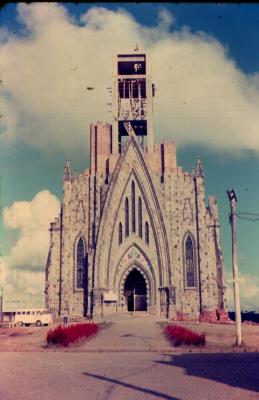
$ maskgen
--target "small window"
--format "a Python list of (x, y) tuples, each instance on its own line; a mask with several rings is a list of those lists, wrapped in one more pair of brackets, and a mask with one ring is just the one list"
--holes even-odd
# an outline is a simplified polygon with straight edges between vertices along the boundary
[(136, 230), (135, 213), (135, 185), (134, 181), (132, 181), (131, 190), (131, 194), (132, 210), (132, 232), (134, 232), (135, 234)]
[(30, 315), (30, 311), (28, 311), (27, 310), (26, 315)]
[(77, 245), (77, 288), (81, 288), (81, 290), (84, 286), (84, 282), (85, 264), (85, 258), (84, 243), (82, 239), (83, 238), (80, 238)]
[(139, 196), (138, 205), (138, 223), (139, 233), (139, 237), (143, 238), (142, 237), (142, 201), (140, 197)]
[(185, 241), (185, 247), (184, 245), (185, 255), (185, 277), (186, 287), (190, 288), (197, 287), (196, 280), (195, 259), (194, 254), (194, 249), (193, 242), (190, 236), (191, 235), (188, 235)]
[(122, 225), (123, 224), (119, 223), (119, 236), (118, 238), (119, 246), (122, 242)]
[(147, 221), (145, 224), (145, 240), (146, 244), (149, 244), (149, 225)]
[(125, 200), (125, 237), (128, 237), (129, 235), (129, 202), (127, 197)]
[(17, 312), (17, 315), (21, 315), (21, 312)]

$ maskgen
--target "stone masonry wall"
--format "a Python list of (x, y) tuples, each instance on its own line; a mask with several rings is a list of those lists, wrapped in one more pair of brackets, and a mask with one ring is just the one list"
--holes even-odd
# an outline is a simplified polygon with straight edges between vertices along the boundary
[[(91, 125), (91, 168), (82, 173), (71, 175), (69, 163), (65, 171), (61, 220), (57, 219), (51, 226), (51, 238), (49, 255), (46, 270), (46, 297), (47, 305), (54, 314), (68, 312), (72, 315), (83, 316), (83, 289), (76, 289), (76, 248), (79, 238), (83, 239), (88, 260), (88, 314), (90, 315), (91, 307), (100, 308), (100, 291), (119, 291), (119, 281), (130, 265), (130, 248), (135, 249), (132, 254), (140, 254), (139, 266), (148, 280), (152, 281), (153, 292), (150, 301), (150, 311), (159, 313), (164, 310), (160, 301), (162, 288), (175, 287), (175, 305), (170, 306), (171, 317), (178, 311), (187, 313), (194, 318), (198, 317), (200, 310), (200, 298), (202, 310), (214, 310), (219, 307), (226, 307), (223, 259), (220, 245), (218, 211), (215, 197), (210, 197), (208, 207), (205, 200), (204, 177), (201, 163), (198, 159), (197, 170), (190, 173), (183, 171), (181, 167), (177, 167), (175, 144), (168, 142), (154, 145), (154, 153), (144, 153), (137, 143), (130, 143), (117, 162), (118, 154), (108, 154), (111, 150), (111, 136), (110, 125)], [(184, 240), (188, 234), (192, 238), (194, 246), (194, 256), (197, 274), (195, 288), (187, 288), (185, 282), (184, 249)], [(125, 198), (131, 199), (131, 185), (134, 180), (135, 187), (136, 232), (132, 232), (131, 205), (129, 210), (130, 234), (125, 238)], [(142, 238), (138, 228), (138, 203), (140, 197), (142, 204)], [(145, 222), (149, 224), (149, 244), (145, 243)], [(123, 228), (123, 239), (121, 244), (118, 243), (119, 222)], [(113, 165), (113, 169), (107, 169), (107, 165)], [(139, 262), (133, 257), (132, 262)], [(61, 296), (58, 295), (61, 286)], [(117, 304), (122, 304), (120, 298)], [(96, 293), (93, 299), (92, 292)]]

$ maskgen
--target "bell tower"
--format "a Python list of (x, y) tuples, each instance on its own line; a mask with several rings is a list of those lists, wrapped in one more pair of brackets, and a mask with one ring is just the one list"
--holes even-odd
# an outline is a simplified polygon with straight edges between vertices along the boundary
[(155, 92), (155, 88), (152, 82), (151, 71), (151, 67), (147, 55), (142, 52), (137, 45), (133, 53), (119, 54), (114, 58), (113, 72), (114, 86), (114, 91), (112, 113), (113, 120), (112, 127), (112, 153), (121, 153), (125, 142), (128, 136), (135, 136), (143, 148), (149, 152), (153, 152), (153, 99)]

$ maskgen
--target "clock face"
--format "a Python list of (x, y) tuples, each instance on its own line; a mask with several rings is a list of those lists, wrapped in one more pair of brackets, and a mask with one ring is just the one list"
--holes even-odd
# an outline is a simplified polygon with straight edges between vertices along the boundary
[(119, 61), (118, 64), (118, 74), (121, 75), (145, 75), (146, 73), (146, 65), (145, 61), (139, 61), (135, 60), (137, 61)]

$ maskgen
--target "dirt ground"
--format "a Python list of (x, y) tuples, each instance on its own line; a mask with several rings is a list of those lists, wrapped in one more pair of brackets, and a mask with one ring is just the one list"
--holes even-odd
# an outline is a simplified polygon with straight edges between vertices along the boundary
[[(53, 328), (55, 325), (47, 327), (22, 327), (0, 328), (0, 352), (5, 351), (11, 352), (32, 351), (55, 351), (55, 348), (46, 348), (46, 337), (48, 330)], [(180, 325), (199, 333), (205, 333), (206, 337), (206, 347), (200, 350), (203, 352), (237, 351), (237, 348), (234, 346), (235, 342), (235, 325), (222, 325), (203, 323), (197, 323), (177, 322), (177, 325)], [(243, 347), (238, 351), (259, 351), (259, 325), (242, 325), (242, 333)], [(72, 346), (78, 351), (80, 351), (80, 343)], [(165, 322), (160, 322), (162, 326), (169, 323), (164, 321)], [(185, 347), (184, 351), (188, 351)]]
[[(183, 326), (195, 332), (202, 333), (206, 334), (206, 344), (205, 348), (207, 348), (213, 351), (221, 350), (225, 351), (230, 350), (234, 351), (236, 339), (236, 328), (235, 324), (221, 324), (199, 323), (178, 322), (175, 324)], [(259, 351), (259, 325), (250, 325), (242, 324), (242, 347), (243, 351)]]
[(44, 349), (45, 340), (47, 333), (50, 328), (48, 327), (12, 327), (10, 328), (0, 328), (0, 351), (43, 351)]

